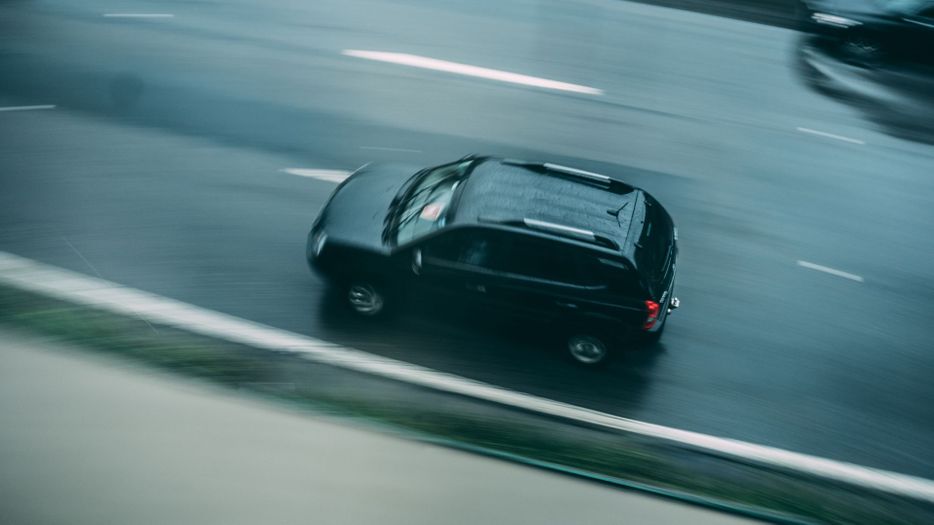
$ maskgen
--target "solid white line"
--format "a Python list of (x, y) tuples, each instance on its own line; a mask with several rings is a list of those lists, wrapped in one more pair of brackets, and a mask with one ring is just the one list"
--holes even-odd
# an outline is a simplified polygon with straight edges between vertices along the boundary
[(826, 273), (851, 280), (858, 282), (864, 282), (864, 280), (861, 276), (821, 265), (801, 260), (797, 260), (797, 264), (802, 267)]
[(351, 172), (342, 170), (329, 170), (313, 169), (291, 168), (286, 168), (279, 171), (290, 174), (305, 177), (313, 178), (329, 182), (334, 182), (338, 183), (343, 181), (349, 176)]
[(692, 432), (620, 417), (540, 397), (508, 390), (458, 376), (379, 356), (266, 326), (88, 276), (57, 268), (0, 251), (0, 282), (28, 291), (125, 315), (140, 317), (149, 321), (216, 338), (268, 350), (293, 353), (313, 361), (517, 408), (549, 416), (666, 440), (713, 453), (823, 477), (934, 503), (934, 482), (925, 479), (750, 443)]
[(394, 152), (418, 153), (422, 153), (422, 151), (413, 149), (401, 148), (390, 147), (370, 146), (361, 146), (358, 148), (365, 150), (389, 151)]
[(604, 91), (591, 87), (552, 80), (505, 71), (486, 68), (408, 54), (387, 52), (348, 49), (343, 51), (343, 55), (402, 65), (500, 81), (549, 89), (593, 95), (602, 95)]
[(101, 16), (109, 18), (174, 18), (174, 14), (162, 13), (106, 13)]
[(20, 106), (0, 107), (0, 111), (19, 111), (38, 110), (42, 110), (53, 109), (57, 106), (53, 105), (32, 105), (28, 106)]
[(864, 145), (866, 143), (861, 140), (833, 134), (825, 132), (802, 127), (798, 127), (797, 130), (804, 133), (807, 133), (838, 140), (856, 144)]

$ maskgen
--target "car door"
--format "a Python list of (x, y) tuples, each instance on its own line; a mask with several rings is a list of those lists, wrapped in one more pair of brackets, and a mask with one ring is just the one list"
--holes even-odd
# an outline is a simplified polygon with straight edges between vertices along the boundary
[(601, 268), (593, 251), (569, 243), (530, 236), (523, 236), (508, 244), (510, 251), (497, 269), (497, 274), (490, 282), (489, 292), (495, 301), (510, 313), (555, 326), (587, 320), (613, 322), (620, 318), (620, 307), (607, 276), (608, 272)]
[(501, 250), (501, 245), (490, 235), (481, 228), (456, 228), (432, 237), (414, 249), (412, 268), (416, 276), (415, 281), (418, 285), (422, 294), (426, 294), (424, 300), (440, 306), (478, 308), (488, 307), (493, 299), (489, 294), (489, 283), (494, 273), (492, 269)]

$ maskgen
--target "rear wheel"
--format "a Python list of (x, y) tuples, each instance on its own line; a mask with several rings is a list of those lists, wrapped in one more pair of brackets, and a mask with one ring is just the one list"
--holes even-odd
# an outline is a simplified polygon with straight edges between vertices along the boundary
[(567, 349), (572, 359), (579, 364), (587, 366), (598, 366), (606, 363), (610, 355), (610, 348), (605, 339), (592, 334), (581, 333), (569, 336), (567, 340)]

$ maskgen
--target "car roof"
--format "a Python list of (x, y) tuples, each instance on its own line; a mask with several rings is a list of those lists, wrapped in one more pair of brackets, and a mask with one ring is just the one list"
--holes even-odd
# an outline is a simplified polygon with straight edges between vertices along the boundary
[(461, 224), (492, 223), (523, 228), (556, 237), (570, 239), (591, 244), (618, 253), (627, 252), (627, 238), (635, 209), (642, 204), (637, 188), (604, 175), (547, 163), (538, 163), (496, 158), (480, 158), (465, 182), (451, 222)]

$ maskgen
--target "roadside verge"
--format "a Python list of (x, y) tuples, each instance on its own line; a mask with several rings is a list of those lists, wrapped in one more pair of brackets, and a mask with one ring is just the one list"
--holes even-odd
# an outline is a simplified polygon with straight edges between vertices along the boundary
[[(107, 353), (317, 411), (358, 418), (413, 437), (625, 487), (634, 488), (781, 523), (923, 523), (934, 519), (934, 501), (927, 495), (928, 481), (805, 456), (815, 465), (808, 471), (762, 457), (783, 451), (627, 420), (486, 385), (281, 331), (0, 253), (0, 323), (61, 339), (94, 351)], [(819, 474), (832, 466), (836, 473)]]

